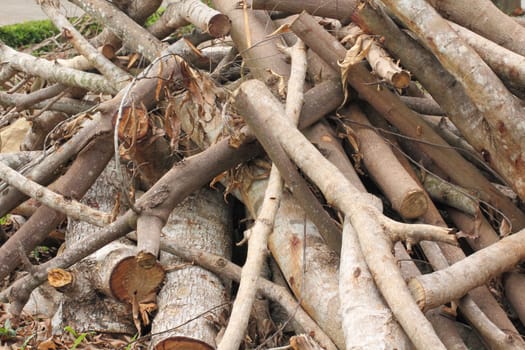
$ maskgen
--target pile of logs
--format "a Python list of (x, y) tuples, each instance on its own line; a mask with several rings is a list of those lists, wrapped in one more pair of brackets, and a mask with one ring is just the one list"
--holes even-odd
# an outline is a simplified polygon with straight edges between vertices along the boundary
[[(64, 14), (59, 0), (36, 0), (60, 32), (63, 47), (37, 57), (0, 43), (0, 124), (7, 125), (26, 119), (31, 125), (17, 153), (0, 153), (0, 216), (23, 217), (23, 226), (0, 236), (0, 277), (5, 280), (0, 300), (7, 305), (13, 325), (27, 312), (50, 318), (54, 335), (69, 327), (81, 332), (136, 334), (152, 349), (210, 349), (269, 348), (287, 345), (295, 349), (524, 349), (525, 278), (518, 265), (525, 256), (525, 61), (525, 27), (487, 0), (472, 3), (465, 0), (305, 0), (216, 0), (207, 3), (196, 0), (171, 0), (158, 20), (147, 27), (144, 23), (162, 5), (162, 0), (70, 0), (103, 28), (96, 36), (85, 37)], [(49, 260), (33, 266), (27, 255), (57, 232), (65, 232), (59, 252)], [(179, 29), (189, 25), (194, 29), (181, 36)], [(32, 343), (45, 340), (39, 334)]]

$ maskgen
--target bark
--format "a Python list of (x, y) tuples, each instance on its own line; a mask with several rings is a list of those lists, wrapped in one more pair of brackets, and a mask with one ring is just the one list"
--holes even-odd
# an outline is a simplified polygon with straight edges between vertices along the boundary
[(343, 90), (340, 82), (331, 80), (329, 80), (316, 85), (305, 93), (305, 103), (302, 108), (298, 128), (303, 129), (315, 123), (329, 113), (333, 111), (343, 103)]
[(115, 65), (103, 55), (96, 50), (76, 29), (59, 9), (60, 4), (58, 0), (40, 0), (39, 2), (42, 9), (47, 16), (52, 20), (56, 27), (60, 29), (65, 39), (69, 40), (78, 52), (88, 59), (87, 60), (108, 79), (110, 85), (118, 91), (127, 85), (131, 79), (130, 75)]
[(364, 260), (356, 233), (349, 220), (345, 220), (343, 231), (343, 243), (339, 277), (340, 281), (339, 286), (342, 320), (342, 325), (345, 335), (346, 349), (396, 348), (403, 349), (409, 349), (413, 347), (401, 328), (390, 310), (386, 306), (381, 295), (376, 286), (372, 275)]
[(290, 345), (292, 349), (297, 350), (321, 350), (322, 348), (319, 344), (314, 341), (309, 335), (303, 334), (293, 336), (290, 340)]
[[(102, 115), (99, 113), (95, 113), (92, 118), (84, 122), (80, 131), (73, 136), (68, 142), (59, 147), (58, 152), (54, 152), (47, 157), (45, 162), (37, 163), (25, 176), (34, 181), (43, 185), (46, 185), (59, 176), (65, 163), (81, 151), (84, 147), (95, 139), (97, 134), (107, 132), (101, 126)], [(12, 188), (5, 190), (0, 198), (0, 215), (4, 215), (23, 201), (26, 197), (20, 192)]]
[(109, 280), (103, 278), (113, 273), (116, 262), (130, 256), (133, 248), (128, 244), (113, 242), (77, 264), (68, 270), (58, 269), (50, 269), (48, 273), (48, 283), (62, 293), (62, 297), (59, 303), (59, 307), (52, 320), (54, 334), (62, 334), (65, 326), (71, 327), (78, 332), (84, 332), (95, 331), (100, 332), (134, 334), (135, 328), (131, 314), (131, 306), (111, 298), (106, 298), (101, 294), (97, 294), (103, 288), (109, 290)]
[(141, 54), (150, 61), (155, 60), (160, 55), (162, 50), (165, 48), (164, 44), (145, 29), (108, 2), (103, 0), (68, 0), (83, 9), (88, 14), (102, 23), (121, 39), (125, 47), (133, 51)]
[(27, 164), (42, 156), (42, 151), (21, 151), (23, 152), (9, 153), (0, 153), (0, 162), (8, 166), (13, 169), (18, 170)]
[(111, 219), (110, 215), (97, 210), (89, 208), (74, 200), (68, 200), (50, 190), (31, 181), (2, 163), (0, 163), (0, 176), (4, 181), (13, 186), (27, 195), (38, 200), (50, 208), (57, 210), (74, 219), (79, 219), (90, 223), (100, 227), (104, 226), (110, 223)]
[[(381, 216), (377, 207), (370, 203), (371, 198), (361, 195), (362, 200), (368, 202), (365, 206), (364, 202), (347, 202), (342, 198), (358, 198), (357, 191), (334, 166), (328, 163), (311, 144), (303, 141), (303, 137), (284, 120), (278, 125), (270, 115), (280, 115), (278, 105), (267, 89), (264, 98), (258, 99), (265, 105), (256, 107), (250, 104), (248, 96), (257, 96), (252, 94), (256, 91), (264, 91), (265, 87), (259, 81), (253, 80), (242, 85), (246, 90), (241, 89), (236, 95), (236, 102), (240, 108), (245, 108), (245, 116), (250, 122), (257, 123), (256, 132), (269, 127), (274, 130), (283, 147), (301, 169), (317, 184), (330, 203), (343, 210), (360, 236), (359, 240), (367, 263), (374, 273), (375, 280), (394, 313), (416, 346), (421, 346), (425, 344), (443, 348), (443, 346), (422, 314), (418, 313), (395, 263), (393, 258), (388, 258), (391, 242), (385, 237), (381, 244), (384, 251), (378, 254), (377, 247), (379, 243), (377, 238), (365, 237), (371, 229), (378, 233), (383, 231), (378, 222)], [(431, 237), (438, 240), (443, 239), (452, 243), (453, 239), (448, 239), (439, 228), (426, 227), (425, 235), (427, 239)], [(247, 118), (257, 110), (264, 110), (266, 114), (263, 120), (258, 121)], [(389, 278), (383, 279), (379, 270), (383, 270), (385, 262), (391, 265)], [(419, 330), (424, 329), (425, 337), (421, 338), (421, 333), (416, 334), (413, 321), (416, 317)], [(410, 229), (403, 232), (406, 238), (418, 240), (424, 237), (415, 238)], [(389, 222), (396, 234), (400, 234), (400, 225)], [(375, 240), (374, 248), (365, 246), (365, 240)], [(300, 155), (293, 150), (300, 149), (306, 153)], [(308, 167), (313, 163), (317, 163), (315, 170)], [(388, 293), (393, 287), (398, 293)], [(379, 265), (375, 265), (378, 261), (382, 261)], [(391, 274), (397, 271), (396, 276)]]
[[(288, 246), (292, 241), (296, 251), (300, 250), (303, 227), (300, 223), (305, 222), (305, 214), (291, 200), (290, 196), (286, 195), (282, 202), (274, 229), (275, 234), (270, 236), (269, 244), (272, 254), (276, 257), (288, 280), (293, 286), (294, 291), (299, 295), (306, 309), (312, 312), (313, 317), (331, 337), (335, 343), (340, 345), (344, 344), (339, 319), (332, 319), (331, 315), (337, 312), (337, 306), (333, 304), (333, 297), (337, 298), (337, 288), (335, 271), (334, 267), (319, 263), (317, 271), (307, 274), (304, 278), (304, 283), (313, 286), (305, 289), (297, 288), (299, 283), (303, 284), (302, 261), (299, 257), (299, 252), (292, 256), (281, 247)], [(192, 133), (194, 139), (203, 146), (214, 141), (222, 129), (223, 117), (216, 109), (216, 103), (204, 108), (212, 114), (206, 117), (207, 123), (203, 123), (199, 118), (194, 118), (199, 124), (187, 123), (188, 127), (187, 131)], [(247, 178), (249, 185), (239, 191), (239, 196), (247, 207), (254, 218), (260, 207), (266, 186), (265, 181), (254, 181)], [(320, 243), (319, 233), (311, 223), (307, 222), (309, 232), (315, 238), (307, 243), (307, 249), (309, 256), (314, 253), (314, 260), (319, 259), (323, 261), (333, 261), (335, 253)], [(319, 295), (319, 285), (326, 285), (327, 282), (334, 287), (329, 298)], [(331, 91), (339, 89), (337, 84), (329, 84)], [(221, 94), (214, 93), (211, 101), (221, 98)], [(209, 88), (201, 90), (207, 95), (214, 91)], [(247, 173), (255, 173), (261, 169), (251, 168)], [(323, 116), (313, 109), (318, 118)], [(278, 239), (284, 239), (285, 243), (276, 241)], [(313, 199), (310, 203), (315, 203), (318, 201)], [(181, 114), (182, 120), (187, 119)], [(304, 195), (309, 192), (301, 191)], [(201, 79), (196, 82), (202, 84)], [(305, 101), (310, 101), (305, 96)]]
[(37, 76), (49, 81), (60, 83), (64, 85), (84, 88), (88, 90), (100, 93), (114, 94), (116, 91), (106, 79), (98, 74), (81, 72), (73, 69), (61, 66), (57, 64), (41, 58), (37, 58), (30, 55), (15, 51), (3, 43), (0, 43), (0, 60), (4, 61), (8, 61), (12, 68), (30, 75)]
[[(456, 322), (447, 316), (443, 311), (443, 306), (441, 306), (425, 313), (426, 316), (432, 324), (438, 336), (443, 342), (447, 349), (467, 350), (468, 348), (460, 336)], [(405, 280), (421, 275), (421, 273), (401, 242), (397, 242), (394, 247), (395, 251), (395, 255), (399, 262), (401, 271)]]
[[(439, 167), (446, 171), (452, 180), (459, 185), (468, 188), (478, 188), (487, 194), (487, 199), (495, 206), (501, 209), (511, 221), (514, 229), (518, 229), (525, 226), (525, 215), (497, 190), (469, 163), (464, 160), (456, 151), (449, 149), (449, 145), (440, 137), (416, 114), (405, 105), (395, 96), (387, 90), (376, 88), (377, 81), (360, 63), (349, 67), (348, 76), (348, 83), (357, 90), (360, 96), (368, 102), (390, 122), (406, 136), (422, 141), (421, 147)], [(292, 29), (313, 49), (335, 69), (338, 69), (338, 61), (345, 56), (345, 49), (337, 43), (334, 38), (316, 24), (314, 20), (306, 14), (302, 14), (292, 25)], [(438, 149), (425, 143), (443, 145)], [(445, 86), (442, 91), (448, 90)], [(413, 68), (407, 67), (413, 72)], [(468, 125), (472, 126), (472, 122)]]
[(326, 122), (320, 122), (305, 130), (304, 132), (305, 136), (309, 139), (324, 156), (327, 159), (338, 168), (349, 181), (361, 192), (366, 192), (366, 188), (362, 183), (353, 166), (345, 152), (335, 132), (329, 126)]
[[(61, 112), (69, 114), (76, 114), (91, 108), (96, 104), (90, 101), (81, 100), (83, 101), (71, 98), (63, 97), (47, 109), (54, 111)], [(0, 104), (4, 106), (22, 106), (26, 100), (27, 95), (19, 93), (12, 94), (8, 94), (4, 92), (0, 92)], [(33, 104), (31, 107), (37, 109), (41, 109), (45, 108), (49, 104), (44, 101)]]
[[(283, 182), (279, 171), (274, 163), (271, 169), (263, 201), (254, 226), (245, 234), (248, 235), (248, 249), (246, 261), (242, 273), (238, 293), (232, 308), (230, 319), (222, 340), (219, 344), (218, 349), (237, 349), (243, 339), (245, 330), (248, 324), (249, 316), (256, 297), (253, 287), (261, 273), (266, 254), (268, 242), (268, 237), (272, 232), (278, 208), (281, 200), (283, 188)], [(299, 119), (301, 107), (303, 103), (303, 92), (306, 73), (306, 48), (300, 39), (287, 53), (291, 56), (292, 63), (286, 103), (285, 117), (296, 125)], [(300, 190), (308, 191), (306, 186)]]
[(485, 37), (486, 38), (523, 56), (525, 53), (525, 28), (513, 21), (512, 18), (502, 12), (489, 0), (482, 0), (477, 3), (476, 11), (472, 13), (471, 4), (467, 1), (458, 1), (450, 0), (440, 1), (432, 0), (429, 3), (444, 16), (461, 25)]
[[(203, 148), (218, 141), (225, 131), (233, 128), (229, 124), (234, 122), (225, 122), (222, 116), (223, 112), (216, 107), (227, 101), (227, 91), (217, 86), (205, 76), (185, 66), (191, 79), (187, 79), (188, 92), (181, 94), (174, 99), (174, 103), (180, 106), (178, 116), (181, 120), (182, 129), (188, 133), (196, 144)], [(311, 192), (308, 186), (295, 167), (289, 160), (282, 150), (276, 149), (279, 153), (278, 157), (287, 169), (280, 174), (289, 181), (292, 192), (309, 217), (319, 229), (325, 241), (334, 251), (338, 252), (340, 245), (340, 230), (324, 210), (319, 202)], [(262, 193), (256, 201), (249, 200), (250, 204), (245, 203), (255, 218), (260, 204), (255, 204), (263, 199)], [(234, 135), (234, 138), (243, 139), (249, 137), (245, 135)], [(196, 103), (201, 103), (200, 111), (193, 108)], [(250, 171), (257, 172), (256, 167)], [(234, 130), (234, 134), (239, 132)]]
[(445, 114), (441, 107), (434, 100), (427, 98), (422, 97), (400, 96), (401, 99), (408, 107), (421, 114), (432, 115), (438, 115), (440, 116)]
[[(0, 248), (0, 276), (4, 277), (14, 270), (20, 261), (20, 246), (27, 254), (45, 238), (50, 230), (54, 228), (66, 217), (61, 213), (47, 207), (40, 207), (22, 227), (5, 243)], [(91, 186), (105, 167), (112, 155), (110, 139), (107, 134), (99, 136), (97, 143), (89, 146), (83, 152), (79, 154), (75, 161), (73, 166), (68, 170), (64, 176), (59, 179), (55, 186), (59, 188), (62, 195), (79, 200)]]
[(310, 0), (306, 1), (290, 0), (252, 0), (252, 7), (255, 9), (261, 9), (275, 11), (281, 11), (289, 13), (294, 13), (298, 14), (305, 11), (312, 15), (323, 17), (328, 17), (338, 19), (344, 24), (349, 22), (352, 14), (359, 2), (352, 0), (332, 1)]
[[(166, 281), (158, 297), (159, 311), (153, 322), (152, 329), (153, 336), (150, 348), (155, 349), (161, 349), (184, 346), (199, 349), (214, 349), (216, 345), (217, 330), (212, 321), (229, 309), (229, 283), (218, 278), (215, 274), (196, 266), (185, 263), (179, 258), (163, 252), (160, 260), (165, 267), (173, 266), (173, 270), (168, 272)], [(231, 228), (231, 211), (220, 194), (207, 189), (204, 189), (189, 197), (172, 212), (163, 230), (166, 242), (173, 242), (186, 247), (196, 247), (228, 259), (231, 254), (231, 243), (229, 239)]]
[(348, 122), (355, 133), (357, 137), (358, 147), (355, 151), (359, 154), (358, 157), (362, 157), (369, 174), (382, 190), (389, 200), (393, 208), (404, 218), (411, 219), (422, 216), (427, 210), (428, 204), (422, 189), (406, 172), (395, 156), (390, 147), (373, 129), (373, 127), (358, 107), (353, 105), (341, 113), (343, 120)]
[(449, 22), (450, 25), (467, 44), (472, 47), (491, 68), (503, 81), (507, 86), (514, 87), (519, 90), (523, 90), (523, 86), (525, 86), (525, 71), (523, 67), (525, 61), (525, 57), (510, 50), (504, 48), (487, 39), (460, 26), (452, 22)]
[(166, 10), (156, 23), (147, 29), (156, 37), (163, 38), (169, 35), (178, 28), (191, 23), (204, 32), (208, 33), (213, 37), (221, 38), (226, 36), (230, 33), (231, 24), (229, 18), (225, 15), (209, 7), (205, 4), (196, 0), (184, 0), (180, 1), (174, 1), (170, 2)]
[[(472, 248), (477, 251), (486, 247), (499, 241), (499, 236), (492, 228), (488, 222), (483, 217), (479, 220), (474, 220), (470, 217), (460, 212), (453, 210), (448, 210), (450, 217), (461, 230), (467, 234), (465, 238), (466, 238)], [(516, 291), (519, 291), (524, 284), (524, 280), (523, 275), (518, 272), (509, 272), (503, 276), (505, 292), (508, 299), (521, 320), (525, 319), (525, 310), (523, 300)]]
[(25, 151), (38, 150), (44, 148), (44, 144), (47, 136), (58, 124), (64, 121), (67, 117), (65, 114), (56, 112), (44, 112), (38, 117), (32, 120), (31, 127), (24, 139), (22, 144), (20, 145), (20, 149)]
[[(262, 295), (278, 303), (285, 309), (289, 316), (294, 318), (304, 331), (310, 334), (325, 348), (329, 350), (337, 349), (330, 339), (323, 331), (298, 304), (297, 300), (289, 293), (287, 288), (279, 286), (261, 277), (262, 278), (258, 278), (256, 287), (258, 292)], [(197, 249), (191, 247), (183, 246), (174, 241), (168, 242), (161, 240), (161, 249), (171, 254), (177, 255), (189, 262), (194, 262), (206, 269), (215, 273), (223, 278), (239, 282), (241, 275), (241, 268), (222, 257)]]
[[(144, 210), (154, 211), (166, 220), (174, 207), (188, 195), (210, 181), (214, 177), (244, 160), (250, 159), (255, 152), (254, 145), (244, 145), (236, 149), (229, 147), (227, 139), (195, 156), (187, 158), (182, 162), (177, 164), (135, 204)], [(19, 314), (31, 291), (47, 279), (47, 270), (51, 268), (66, 268), (97, 250), (112, 241), (123, 236), (131, 230), (136, 224), (136, 214), (129, 210), (115, 221), (94, 235), (87, 237), (67, 250), (61, 255), (49, 261), (34, 268), (29, 276), (19, 279), (8, 288), (0, 293), (0, 300), (6, 301), (12, 297), (11, 312), (15, 315)]]
[(353, 50), (362, 51), (366, 54), (366, 58), (372, 68), (372, 72), (395, 88), (398, 89), (403, 89), (409, 86), (411, 79), (410, 73), (402, 68), (394, 62), (387, 52), (382, 48), (377, 40), (373, 36), (365, 34), (361, 28), (354, 24), (352, 24), (341, 29), (337, 34), (338, 39), (344, 44), (348, 42), (352, 45), (351, 51)]
[[(162, 0), (134, 0), (131, 6), (126, 6), (125, 13), (138, 24), (143, 24), (147, 19), (150, 16), (158, 9), (162, 2)], [(92, 39), (90, 41), (94, 47), (98, 47), (108, 45), (112, 47), (116, 51), (122, 46), (122, 42), (117, 35), (110, 30), (112, 29), (105, 28), (101, 33)]]
[[(463, 297), (459, 302), (459, 309), (471, 308), (464, 313), (469, 315), (469, 321), (480, 333), (485, 342), (497, 348), (502, 347), (509, 346), (509, 335), (516, 334), (515, 328), (497, 301), (492, 295), (487, 287), (483, 286), (470, 291), (468, 296)], [(465, 258), (465, 254), (459, 249), (448, 245), (432, 242), (421, 242), (420, 244), (426, 256), (434, 270), (438, 270), (448, 268), (449, 264), (453, 264)], [(435, 207), (432, 204), (424, 218), (424, 222), (440, 225), (446, 225)], [(493, 326), (495, 325), (506, 332), (504, 333)], [(520, 342), (514, 337), (510, 341), (515, 342)], [(491, 318), (488, 320), (485, 314)], [(416, 159), (412, 154), (412, 158)]]
[[(61, 65), (65, 67), (72, 68), (78, 70), (86, 71), (94, 69), (93, 64), (84, 56), (80, 55), (67, 59), (57, 59), (56, 61)], [(107, 59), (112, 61), (116, 56), (116, 52), (114, 47), (108, 44), (105, 44), (96, 50)]]
[[(283, 273), (290, 287), (299, 300), (301, 305), (305, 310), (328, 335), (338, 348), (345, 348), (345, 339), (342, 331), (341, 316), (339, 311), (338, 274), (337, 268), (339, 261), (337, 254), (325, 245), (316, 227), (307, 219), (305, 214), (289, 193), (285, 192), (281, 201), (281, 205), (277, 214), (273, 232), (269, 238), (269, 248)], [(260, 196), (256, 187), (265, 185), (253, 183), (247, 195), (255, 199)]]
[[(141, 298), (144, 294), (144, 290), (151, 286), (152, 282), (164, 278), (163, 269), (156, 274), (150, 270), (146, 275), (143, 271), (140, 280), (140, 285), (133, 285), (134, 279), (133, 275), (122, 276), (122, 266), (133, 260), (134, 248), (128, 241), (118, 241), (111, 243), (77, 263), (70, 270), (50, 269), (48, 275), (49, 284), (57, 289), (63, 294), (58, 311), (53, 318), (53, 325), (54, 333), (62, 333), (65, 326), (70, 326), (78, 332), (86, 332), (95, 330), (99, 332), (134, 334), (136, 330), (133, 320), (131, 304), (119, 301), (127, 299), (123, 292), (124, 287), (135, 290), (137, 298)], [(115, 161), (109, 163), (97, 180), (86, 194), (82, 200), (84, 204), (94, 206), (105, 212), (111, 212), (117, 204), (117, 190), (114, 171)], [(98, 228), (88, 223), (71, 220), (66, 233), (66, 247), (72, 247), (84, 238), (97, 233)]]
[[(524, 157), (525, 133), (525, 127), (520, 121), (525, 115), (520, 101), (508, 91), (495, 74), (480, 58), (478, 54), (469, 46), (465, 44), (438, 13), (424, 1), (409, 2), (384, 0), (385, 5), (409, 27), (436, 56), (446, 70), (450, 72), (464, 88), (467, 95), (471, 98), (473, 103), (483, 114), (486, 127), (494, 134), (499, 158), (506, 164), (492, 163), (494, 167), (508, 182), (521, 198), (525, 199), (525, 161)], [(481, 6), (494, 6), (488, 1), (483, 1)], [(523, 28), (508, 19), (513, 24), (525, 32)], [(455, 4), (462, 4), (461, 0)]]
[(215, 0), (213, 3), (216, 9), (230, 18), (231, 22), (231, 36), (239, 52), (242, 56), (245, 64), (254, 76), (270, 84), (281, 77), (288, 79), (290, 68), (283, 54), (279, 50), (277, 46), (283, 44), (279, 37), (267, 38), (274, 30), (272, 22), (268, 14), (263, 11), (248, 11), (237, 7), (237, 2), (226, 0)]
[(19, 99), (15, 111), (19, 112), (24, 110), (36, 103), (52, 98), (58, 95), (64, 91), (67, 87), (63, 85), (59, 84), (54, 84), (41, 89), (40, 89), (23, 96), (23, 99)]
[[(437, 306), (459, 298), (475, 287), (479, 286), (500, 275), (504, 272), (510, 270), (522, 259), (525, 254), (523, 239), (525, 231), (521, 230), (519, 232), (502, 239), (488, 247), (473, 254), (443, 270), (437, 271), (433, 273), (418, 277), (410, 281), (409, 285), (414, 296), (422, 309), (425, 309)], [(480, 270), (476, 264), (482, 264), (482, 261), (493, 261), (493, 263)]]
[(451, 184), (431, 174), (422, 173), (420, 175), (422, 183), (430, 196), (436, 201), (457, 209), (472, 216), (479, 216), (480, 214), (479, 202), (470, 194), (466, 190)]
[[(162, 97), (153, 86), (157, 88), (161, 87), (166, 83), (163, 79), (157, 85), (157, 79), (179, 74), (179, 65), (173, 58), (167, 57), (164, 62), (160, 61), (167, 66), (155, 80), (143, 79), (136, 84), (130, 84), (125, 92), (121, 92), (114, 98), (98, 107), (104, 117), (101, 122), (94, 124), (94, 140), (96, 140), (92, 146), (92, 151), (86, 150), (82, 153), (86, 159), (77, 157), (75, 164), (56, 186), (62, 194), (75, 198), (80, 199), (96, 179), (111, 157), (111, 141), (108, 133), (112, 128), (110, 118), (117, 113), (118, 106), (126, 103), (125, 99), (130, 91), (134, 102), (141, 103), (146, 107), (151, 106), (156, 99)], [(11, 250), (2, 256), (6, 261), (0, 270), (0, 276), (5, 276), (18, 264), (18, 250), (13, 248), (18, 246), (23, 242), (23, 246), (26, 251), (30, 250), (47, 235), (47, 233), (64, 219), (62, 215), (47, 208), (43, 207), (38, 210), (17, 234), (10, 239), (11, 243), (7, 242), (0, 249)], [(157, 61), (157, 67), (162, 63)], [(141, 76), (147, 76), (148, 71)]]

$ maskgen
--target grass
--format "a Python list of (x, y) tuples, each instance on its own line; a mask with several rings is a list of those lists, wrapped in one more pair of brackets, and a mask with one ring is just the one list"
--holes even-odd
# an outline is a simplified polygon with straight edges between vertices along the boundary
[[(31, 45), (39, 43), (46, 39), (58, 34), (59, 31), (50, 20), (39, 20), (35, 21), (28, 21), (16, 24), (0, 26), (0, 41), (9, 46), (15, 48), (25, 47)], [(164, 13), (165, 8), (161, 7), (147, 19), (146, 26), (153, 24)], [(84, 27), (82, 31), (90, 30), (90, 36), (100, 31), (100, 28), (95, 24), (90, 25), (86, 28), (80, 24), (79, 26)], [(73, 24), (76, 18), (72, 18)]]
[(11, 47), (16, 48), (33, 44), (39, 43), (44, 40), (59, 33), (58, 29), (53, 24), (50, 20), (42, 20), (40, 21), (30, 21), (17, 24), (8, 25), (0, 27), (0, 41)]

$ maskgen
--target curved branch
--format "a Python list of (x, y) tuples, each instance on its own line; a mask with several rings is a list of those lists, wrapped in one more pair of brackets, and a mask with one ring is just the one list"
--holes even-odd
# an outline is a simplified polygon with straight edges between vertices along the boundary
[(105, 226), (111, 222), (111, 215), (92, 208), (81, 203), (73, 199), (67, 199), (60, 195), (28, 179), (14, 170), (0, 162), (0, 177), (6, 182), (19, 190), (25, 194), (33, 198), (51, 208), (61, 212), (73, 219), (84, 221), (97, 226), (101, 227)]

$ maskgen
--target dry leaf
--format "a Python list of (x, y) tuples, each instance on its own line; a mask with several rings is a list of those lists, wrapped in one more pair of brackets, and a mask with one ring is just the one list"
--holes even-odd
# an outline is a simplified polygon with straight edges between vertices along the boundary
[(57, 348), (56, 344), (55, 343), (52, 338), (50, 338), (40, 343), (37, 348), (39, 350), (56, 350)]

